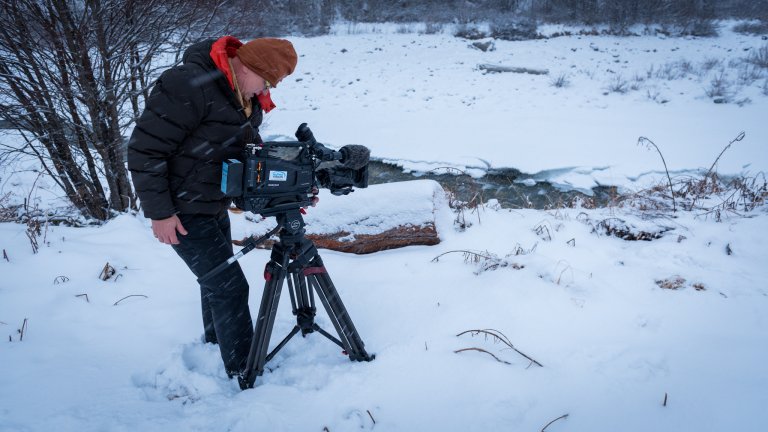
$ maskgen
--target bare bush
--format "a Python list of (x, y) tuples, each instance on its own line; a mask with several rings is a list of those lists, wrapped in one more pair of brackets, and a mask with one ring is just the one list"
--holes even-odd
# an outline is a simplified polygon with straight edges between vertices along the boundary
[(454, 36), (470, 40), (477, 40), (487, 38), (488, 36), (486, 33), (480, 30), (474, 25), (463, 24), (456, 29)]
[(500, 40), (517, 41), (543, 38), (538, 32), (537, 25), (532, 21), (523, 21), (521, 22), (505, 22), (492, 24), (490, 28), (490, 36)]
[(214, 0), (148, 0), (140, 2), (125, 0), (71, 1), (3, 0), (0, 4), (0, 95), (0, 118), (20, 132), (22, 143), (0, 146), (0, 154), (21, 152), (36, 157), (43, 169), (83, 215), (100, 220), (108, 219), (115, 212), (135, 208), (135, 201), (126, 166), (123, 148), (123, 137), (139, 113), (141, 99), (146, 98), (157, 70), (179, 60), (180, 50), (207, 30), (219, 6)]
[(568, 74), (562, 73), (550, 81), (550, 85), (557, 88), (564, 88), (570, 86), (570, 82), (567, 75)]
[[(732, 145), (745, 137), (743, 131), (723, 149), (707, 172), (699, 176), (690, 176), (673, 179), (667, 175), (667, 184), (658, 184), (647, 189), (623, 196), (616, 205), (633, 207), (644, 211), (665, 212), (669, 210), (675, 211), (677, 207), (676, 203), (680, 203), (679, 208), (684, 211), (695, 211), (706, 217), (712, 216), (715, 220), (720, 221), (727, 215), (742, 215), (764, 206), (768, 197), (768, 181), (763, 173), (750, 176), (744, 175), (723, 179), (717, 172), (716, 167), (719, 160)], [(672, 207), (668, 206), (671, 201)]]
[(752, 50), (749, 55), (745, 60), (746, 62), (756, 66), (763, 69), (768, 69), (768, 43), (760, 48), (755, 50)]
[(721, 70), (720, 73), (715, 75), (711, 80), (709, 85), (705, 90), (705, 94), (709, 97), (715, 100), (716, 103), (721, 103), (728, 102), (731, 97), (731, 92), (730, 90), (731, 84), (724, 70)]
[(722, 64), (722, 60), (715, 58), (710, 58), (705, 60), (704, 60), (701, 65), (702, 70), (705, 74), (709, 72)]
[(756, 21), (751, 22), (745, 22), (737, 24), (733, 29), (736, 33), (759, 35), (768, 34), (768, 21)]
[(629, 90), (629, 83), (620, 75), (616, 75), (609, 83), (607, 89), (609, 92), (623, 94), (627, 93)]

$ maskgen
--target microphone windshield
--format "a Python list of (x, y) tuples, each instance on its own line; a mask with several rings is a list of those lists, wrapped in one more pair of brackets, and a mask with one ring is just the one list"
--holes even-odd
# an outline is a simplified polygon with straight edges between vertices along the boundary
[(341, 162), (344, 167), (350, 168), (356, 170), (362, 168), (368, 164), (370, 156), (370, 151), (367, 147), (360, 145), (345, 145), (340, 150), (342, 157)]

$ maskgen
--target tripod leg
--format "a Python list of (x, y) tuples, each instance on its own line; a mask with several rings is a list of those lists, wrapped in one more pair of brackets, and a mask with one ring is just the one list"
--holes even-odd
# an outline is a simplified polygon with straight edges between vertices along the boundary
[(286, 275), (285, 266), (287, 259), (287, 255), (283, 260), (283, 266), (278, 266), (273, 260), (268, 263), (266, 272), (267, 278), (255, 327), (254, 333), (245, 371), (245, 381), (248, 387), (252, 388), (257, 377), (263, 374), (270, 339), (274, 324), (280, 296), (284, 279)]
[(371, 361), (374, 357), (368, 354), (364, 348), (364, 344), (355, 327), (331, 279), (322, 263), (319, 255), (316, 255), (316, 266), (310, 267), (306, 269), (305, 273), (318, 294), (340, 338), (344, 348), (352, 361)]

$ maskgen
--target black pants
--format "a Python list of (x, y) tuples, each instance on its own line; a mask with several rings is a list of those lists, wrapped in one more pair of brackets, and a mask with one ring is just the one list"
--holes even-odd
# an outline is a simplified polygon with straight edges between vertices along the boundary
[[(239, 264), (235, 262), (217, 275), (200, 285), (205, 342), (218, 343), (227, 373), (231, 376), (245, 369), (253, 332), (253, 327), (248, 302), (249, 286)], [(224, 211), (218, 215), (178, 215), (188, 235), (178, 235), (180, 244), (172, 246), (196, 276), (200, 277), (222, 262), (233, 256), (233, 251), (228, 213)]]

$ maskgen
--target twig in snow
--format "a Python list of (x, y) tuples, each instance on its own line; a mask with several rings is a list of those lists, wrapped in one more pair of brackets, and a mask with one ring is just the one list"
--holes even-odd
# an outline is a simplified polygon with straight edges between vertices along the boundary
[(139, 297), (148, 298), (148, 296), (139, 294), (140, 295), (129, 295), (125, 297), (124, 297), (113, 304), (113, 306), (115, 306), (119, 304), (122, 301), (128, 298), (133, 297)]
[(569, 415), (570, 414), (565, 414), (551, 421), (541, 429), (541, 432), (543, 432), (553, 423), (559, 420), (567, 418)]
[(491, 329), (473, 329), (471, 330), (467, 330), (458, 334), (457, 333), (457, 337), (469, 333), (473, 336), (475, 335), (482, 334), (486, 336), (490, 336), (496, 340), (500, 341), (515, 351), (519, 354), (527, 359), (533, 364), (535, 364), (540, 367), (543, 367), (543, 365), (529, 356), (520, 351), (516, 348), (514, 346), (504, 334), (497, 330)]
[(676, 206), (674, 194), (674, 190), (672, 184), (670, 175), (664, 158), (658, 146), (649, 139), (641, 136), (638, 140), (638, 145), (642, 144), (643, 142), (647, 141), (646, 147), (650, 149), (651, 145), (659, 154), (665, 168), (666, 173), (668, 180), (669, 187), (673, 205), (673, 212), (676, 211)]
[(667, 405), (668, 398), (668, 394), (665, 392), (663, 403), (663, 406), (666, 407)]
[(85, 297), (86, 300), (89, 304), (89, 299), (87, 293), (83, 293), (83, 294), (76, 295), (75, 297)]
[(366, 410), (374, 425), (376, 424), (376, 422), (371, 413), (370, 410)]
[(5, 249), (3, 249), (3, 257), (6, 261), (10, 262), (9, 258)]
[(481, 348), (473, 347), (468, 347), (470, 348), (465, 348), (453, 351), (455, 352), (453, 353), (458, 353), (468, 351), (477, 351), (485, 353), (491, 356), (496, 360), (499, 362), (506, 364), (512, 364), (508, 362), (500, 359), (498, 357), (491, 353)]
[(29, 319), (25, 318), (24, 319), (21, 329), (19, 329), (20, 336), (19, 337), (19, 341), (23, 341), (23, 339), (27, 326), (28, 320)]
[(731, 141), (730, 142), (721, 152), (715, 160), (705, 176), (705, 178), (709, 176), (717, 163), (726, 150), (731, 147), (731, 145), (735, 142), (740, 141), (745, 137), (745, 133), (743, 130), (738, 136)]
[(481, 258), (492, 259), (493, 257), (489, 255), (485, 255), (481, 253), (467, 250), (453, 250), (451, 251), (445, 252), (437, 256), (430, 261), (433, 262), (438, 262), (441, 257), (448, 254), (455, 253), (460, 253), (464, 254), (465, 261), (470, 262), (475, 262), (475, 263), (479, 262)]
[(69, 279), (67, 276), (61, 275), (59, 276), (57, 276), (54, 280), (54, 285), (61, 284), (65, 283), (69, 281)]
[(107, 262), (103, 268), (99, 276), (100, 279), (104, 281), (108, 280), (110, 278), (116, 274), (116, 270)]

